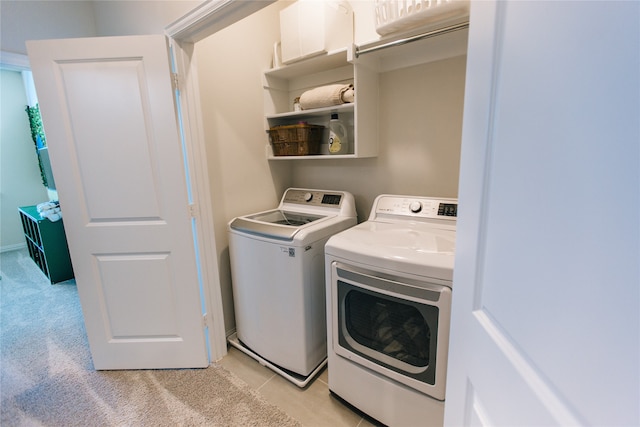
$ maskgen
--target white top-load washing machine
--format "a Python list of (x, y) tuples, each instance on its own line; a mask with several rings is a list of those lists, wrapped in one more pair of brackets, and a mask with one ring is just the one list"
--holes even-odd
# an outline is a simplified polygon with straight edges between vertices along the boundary
[(326, 363), (326, 325), (324, 263), (324, 246), (329, 237), (356, 224), (357, 220), (354, 197), (348, 192), (291, 188), (285, 191), (278, 208), (235, 218), (229, 224), (229, 242), (236, 327), (236, 335), (230, 337), (229, 343), (301, 387), (305, 386)]
[(326, 266), (329, 388), (331, 392), (375, 419), (389, 426), (442, 425), (443, 420), (456, 228), (457, 200), (409, 196), (381, 195), (376, 198), (368, 220), (330, 238), (325, 247)]

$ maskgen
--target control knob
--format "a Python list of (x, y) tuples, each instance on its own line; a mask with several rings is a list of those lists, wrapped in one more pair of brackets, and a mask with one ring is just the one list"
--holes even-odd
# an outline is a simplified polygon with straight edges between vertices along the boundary
[(311, 201), (313, 197), (312, 193), (308, 192), (304, 194), (304, 199), (306, 202), (310, 202)]
[(420, 202), (416, 201), (415, 201), (410, 204), (409, 208), (412, 213), (419, 213), (422, 209), (422, 205)]

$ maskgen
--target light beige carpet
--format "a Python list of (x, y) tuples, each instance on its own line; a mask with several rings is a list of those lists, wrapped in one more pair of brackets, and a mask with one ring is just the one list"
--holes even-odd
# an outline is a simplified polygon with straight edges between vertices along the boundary
[(300, 426), (298, 422), (264, 399), (233, 374), (218, 365), (213, 365), (206, 369), (120, 371), (97, 371), (93, 369), (76, 288), (74, 280), (51, 286), (28, 256), (25, 249), (0, 254), (0, 382), (1, 412), (0, 423), (3, 427), (16, 426), (276, 426)]

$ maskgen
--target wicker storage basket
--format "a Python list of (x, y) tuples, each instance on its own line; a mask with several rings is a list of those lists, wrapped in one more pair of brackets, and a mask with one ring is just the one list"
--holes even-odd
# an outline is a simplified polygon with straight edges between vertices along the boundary
[(320, 146), (323, 135), (324, 126), (300, 123), (298, 124), (277, 126), (270, 128), (268, 132), (270, 142), (273, 148), (273, 152), (275, 156), (299, 156), (320, 154)]

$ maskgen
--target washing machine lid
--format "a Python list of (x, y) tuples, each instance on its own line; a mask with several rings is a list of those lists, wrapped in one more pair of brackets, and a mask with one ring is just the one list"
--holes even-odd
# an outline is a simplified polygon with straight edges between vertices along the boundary
[(291, 241), (301, 228), (313, 223), (327, 218), (327, 216), (300, 212), (293, 212), (277, 209), (269, 211), (263, 212), (236, 218), (230, 224), (231, 229), (247, 233), (259, 235), (280, 240), (284, 240)]
[(296, 212), (290, 212), (282, 210), (273, 210), (270, 211), (247, 216), (246, 218), (259, 222), (292, 226), (302, 226), (326, 217), (327, 216)]
[(448, 228), (418, 223), (391, 223), (372, 221), (367, 221), (335, 235), (330, 238), (325, 247), (326, 254), (368, 265), (428, 277), (449, 281), (453, 279), (454, 256), (455, 250), (455, 230)]

